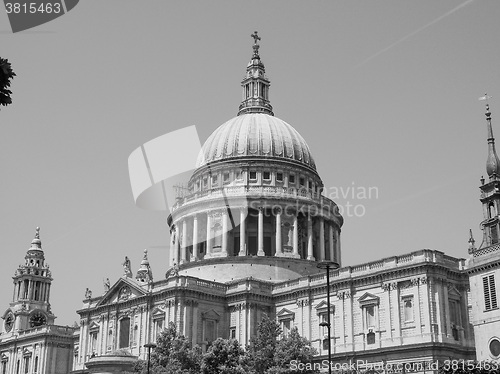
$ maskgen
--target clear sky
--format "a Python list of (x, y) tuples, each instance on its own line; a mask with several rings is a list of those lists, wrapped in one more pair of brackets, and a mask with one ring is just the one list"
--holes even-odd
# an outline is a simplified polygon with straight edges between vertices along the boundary
[[(196, 125), (202, 142), (221, 124), (236, 115), (241, 96), (240, 83), (252, 54), (250, 34), (257, 29), (262, 38), (260, 54), (271, 82), (270, 98), (276, 115), (296, 128), (309, 144), (327, 192), (342, 207), (352, 206), (342, 230), (343, 265), (352, 265), (426, 248), (435, 249), (456, 257), (466, 257), (469, 227), (480, 243), (482, 214), (478, 186), (485, 169), (487, 144), (484, 103), (476, 100), (486, 92), (491, 95), (494, 131), (500, 138), (500, 2), (495, 0), (455, 1), (173, 1), (83, 0), (66, 15), (34, 29), (12, 34), (5, 11), (0, 13), (0, 56), (9, 59), (17, 76), (13, 81), (13, 105), (0, 109), (0, 285), (0, 313), (7, 309), (12, 296), (12, 275), (22, 260), (39, 225), (43, 247), (54, 278), (51, 300), (58, 324), (72, 324), (88, 286), (97, 295), (103, 292), (102, 280), (108, 276), (113, 284), (123, 273), (122, 262), (127, 254), (136, 273), (144, 248), (148, 248), (155, 279), (163, 279), (167, 266), (168, 233), (165, 213), (142, 210), (134, 206), (126, 163), (131, 152), (145, 142), (176, 129)], [(368, 200), (351, 194), (370, 187), (377, 189)]]

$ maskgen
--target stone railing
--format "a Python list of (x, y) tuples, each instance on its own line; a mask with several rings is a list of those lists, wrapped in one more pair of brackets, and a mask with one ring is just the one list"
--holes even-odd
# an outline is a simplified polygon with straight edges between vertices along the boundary
[(336, 205), (334, 202), (318, 193), (304, 188), (299, 189), (290, 187), (270, 186), (226, 186), (218, 188), (196, 192), (177, 199), (177, 201), (172, 208), (172, 212), (185, 205), (194, 201), (199, 202), (206, 200), (217, 199), (225, 197), (253, 197), (258, 196), (281, 198), (306, 199), (311, 200), (333, 209)]
[(17, 332), (19, 338), (24, 337), (28, 337), (34, 335), (38, 335), (42, 333), (46, 333), (62, 335), (72, 335), (75, 330), (75, 328), (69, 326), (49, 325), (37, 327)]
[(486, 255), (492, 253), (500, 251), (500, 243), (497, 243), (497, 244), (484, 248), (477, 250), (473, 252), (473, 257), (478, 257)]
[[(459, 271), (463, 270), (465, 264), (463, 259), (459, 259), (446, 255), (439, 251), (425, 249), (400, 256), (395, 256), (367, 263), (354, 266), (350, 266), (330, 271), (330, 281), (335, 282), (341, 280), (366, 276), (378, 272), (387, 272), (391, 270), (421, 263), (433, 263), (442, 265)], [(278, 283), (273, 285), (273, 294), (282, 292), (281, 290), (294, 286), (307, 287), (323, 284), (326, 282), (326, 273), (323, 271), (320, 273), (301, 278), (296, 280)]]

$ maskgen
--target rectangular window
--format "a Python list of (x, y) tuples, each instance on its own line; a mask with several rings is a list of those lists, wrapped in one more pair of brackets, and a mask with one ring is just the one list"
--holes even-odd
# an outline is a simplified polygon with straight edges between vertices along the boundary
[(35, 357), (34, 366), (34, 372), (37, 373), (38, 371), (38, 356)]
[(25, 374), (27, 374), (29, 371), (30, 357), (25, 357), (24, 360), (24, 370)]
[(285, 319), (281, 321), (281, 325), (283, 337), (288, 337), (291, 330), (291, 320), (289, 319)]
[(305, 180), (302, 176), (300, 179), (299, 177), (299, 182), (300, 186), (304, 186), (305, 184)]
[(6, 374), (7, 367), (7, 363), (6, 361), (2, 361), (2, 374)]
[(483, 280), (483, 285), (485, 304), (485, 310), (487, 311), (491, 310), (496, 309), (498, 308), (495, 283), (494, 275), (493, 274), (482, 278), (484, 279)]
[(263, 174), (263, 179), (265, 180), (269, 180), (271, 179), (270, 172), (268, 171), (264, 171)]
[(205, 320), (205, 341), (210, 342), (214, 341), (215, 340), (216, 332), (216, 321), (212, 320)]
[(235, 179), (238, 180), (242, 180), (242, 173), (239, 169), (237, 172), (236, 170), (236, 175)]
[(497, 225), (494, 225), (490, 227), (491, 237), (492, 244), (496, 244), (498, 241), (498, 234)]
[(95, 331), (90, 333), (90, 348), (89, 353), (91, 354), (96, 352), (97, 350), (98, 334), (99, 333)]
[(125, 348), (129, 347), (130, 323), (130, 318), (127, 317), (120, 320), (120, 329), (119, 344), (119, 348)]
[[(322, 313), (319, 315), (320, 323), (328, 323), (328, 313)], [(328, 334), (328, 327), (326, 326), (320, 326), (320, 331), (321, 337), (327, 336)]]
[(159, 333), (160, 334), (163, 329), (163, 323), (164, 319), (162, 318), (155, 318), (153, 324), (153, 338), (155, 342)]
[(227, 171), (225, 174), (224, 172), (223, 178), (224, 184), (228, 184), (230, 181), (230, 175)]
[(249, 175), (249, 179), (251, 180), (255, 180), (257, 179), (257, 175), (256, 171), (250, 171)]
[(366, 326), (367, 328), (371, 328), (375, 327), (375, 307), (373, 306), (367, 306), (366, 309)]
[(212, 178), (212, 186), (216, 186), (218, 183), (218, 175), (213, 175)]
[(291, 174), (290, 176), (289, 174), (289, 183), (291, 184), (295, 184), (295, 175)]
[(308, 188), (311, 189), (312, 189), (312, 181), (308, 181)]
[(455, 300), (450, 300), (449, 302), (450, 322), (454, 325), (458, 325), (456, 326), (462, 325), (458, 322), (460, 321), (459, 314), (459, 303)]
[(412, 322), (414, 319), (413, 301), (413, 297), (406, 297), (401, 301), (403, 301), (404, 315), (404, 322)]
[(230, 329), (230, 333), (229, 338), (232, 339), (236, 339), (236, 327), (231, 327)]
[(277, 173), (276, 176), (276, 181), (281, 182), (283, 181), (283, 173)]
[(208, 183), (208, 179), (207, 178), (203, 178), (203, 187), (207, 187)]

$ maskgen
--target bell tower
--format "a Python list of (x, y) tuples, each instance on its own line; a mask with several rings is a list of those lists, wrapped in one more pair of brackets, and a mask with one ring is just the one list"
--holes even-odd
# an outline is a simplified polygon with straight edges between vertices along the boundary
[(486, 104), (486, 115), (488, 143), (488, 155), (486, 165), (486, 169), (489, 179), (487, 183), (482, 176), (480, 185), (481, 195), (480, 200), (483, 206), (483, 215), (484, 219), (481, 223), (481, 227), (483, 231), (483, 241), (480, 248), (491, 246), (499, 242), (499, 223), (500, 201), (500, 161), (495, 148), (495, 140), (493, 134), (491, 120), (491, 112), (488, 104)]
[(39, 228), (37, 227), (35, 236), (25, 256), (25, 261), (15, 272), (13, 279), (14, 286), (13, 297), (10, 307), (4, 314), (4, 331), (8, 332), (28, 329), (54, 323), (55, 318), (50, 309), (49, 297), (52, 279), (48, 264), (46, 264), (40, 238)]

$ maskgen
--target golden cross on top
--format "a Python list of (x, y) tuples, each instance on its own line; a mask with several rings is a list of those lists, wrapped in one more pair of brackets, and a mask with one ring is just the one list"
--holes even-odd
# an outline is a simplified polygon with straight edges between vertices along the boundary
[(251, 36), (254, 40), (254, 44), (257, 44), (257, 41), (262, 39), (258, 36), (257, 32), (258, 33), (256, 30), (252, 35), (251, 33)]

